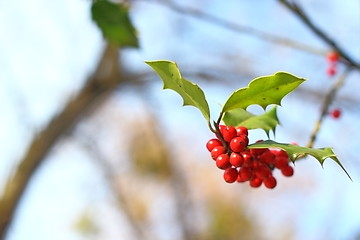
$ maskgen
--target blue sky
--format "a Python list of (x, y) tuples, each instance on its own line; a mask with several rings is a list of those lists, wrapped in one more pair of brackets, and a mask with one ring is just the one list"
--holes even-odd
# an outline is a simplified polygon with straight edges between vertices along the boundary
[[(50, 1), (40, 0), (34, 1), (14, 0), (0, 2), (0, 86), (0, 106), (3, 111), (0, 120), (0, 140), (5, 146), (0, 156), (0, 193), (6, 179), (19, 160), (34, 133), (40, 130), (53, 115), (60, 110), (63, 103), (79, 89), (93, 69), (104, 44), (100, 33), (91, 20), (88, 1)], [(325, 76), (326, 61), (320, 56), (309, 55), (300, 51), (271, 44), (248, 35), (239, 34), (190, 17), (184, 17), (158, 4), (141, 2), (135, 4), (131, 12), (134, 23), (138, 30), (141, 46), (140, 50), (125, 50), (126, 65), (132, 70), (138, 72), (149, 71), (143, 60), (170, 59), (178, 62), (180, 67), (190, 73), (199, 71), (199, 66), (212, 73), (234, 80), (221, 86), (207, 83), (199, 79), (194, 79), (205, 89), (214, 114), (218, 109), (218, 104), (223, 102), (234, 89), (244, 86), (252, 78), (273, 73), (281, 69), (309, 79), (304, 88), (312, 89), (327, 88), (332, 80)], [(360, 144), (354, 137), (360, 133), (360, 127), (355, 124), (359, 118), (360, 111), (357, 107), (345, 105), (347, 95), (358, 101), (360, 97), (353, 92), (360, 87), (358, 81), (360, 74), (356, 73), (350, 76), (335, 105), (344, 109), (343, 117), (337, 121), (327, 118), (317, 141), (316, 147), (332, 146), (351, 174), (354, 181), (350, 182), (339, 167), (328, 159), (323, 168), (314, 159), (299, 162), (296, 167), (296, 177), (280, 183), (292, 188), (287, 192), (273, 191), (274, 199), (290, 208), (294, 206), (296, 215), (297, 239), (320, 239), (328, 230), (330, 239), (347, 239), (360, 228), (360, 208), (357, 203), (360, 196), (358, 155), (356, 151)], [(8, 239), (14, 240), (27, 239), (80, 239), (71, 225), (90, 202), (97, 202), (107, 218), (113, 218), (121, 222), (123, 218), (111, 215), (111, 201), (106, 199), (107, 193), (101, 187), (104, 181), (96, 172), (96, 167), (87, 162), (88, 155), (70, 139), (59, 143), (34, 178), (20, 208)], [(284, 9), (271, 1), (230, 1), (226, 4), (210, 1), (203, 10), (232, 21), (237, 20), (242, 24), (295, 39), (325, 50), (325, 46)], [(321, 26), (358, 60), (360, 59), (360, 6), (356, 0), (339, 3), (335, 1), (304, 1), (303, 2), (316, 23)], [(161, 91), (161, 82), (152, 84), (148, 93), (160, 107), (157, 112), (162, 116), (162, 122), (171, 135), (177, 135), (184, 126), (191, 132), (200, 132), (194, 139), (194, 148), (200, 149), (206, 140), (211, 137), (198, 110), (188, 107), (182, 108), (180, 97), (170, 91)], [(276, 136), (278, 141), (295, 141), (305, 145), (319, 111), (319, 104), (301, 99), (297, 94), (285, 99), (279, 113), (282, 124)], [(119, 101), (134, 101), (127, 108), (138, 107), (136, 91), (118, 95)], [(127, 232), (109, 224), (109, 239), (114, 236), (127, 236)], [(259, 215), (266, 222), (267, 214), (274, 214), (269, 202)], [(184, 1), (180, 4), (201, 8), (201, 2)], [(309, 185), (310, 195), (301, 187), (295, 186), (299, 181)], [(101, 193), (93, 197), (91, 188), (95, 188)], [(253, 139), (265, 137), (262, 133), (255, 133)], [(283, 220), (280, 215), (273, 220), (279, 223)], [(235, 72), (235, 76), (228, 73)]]

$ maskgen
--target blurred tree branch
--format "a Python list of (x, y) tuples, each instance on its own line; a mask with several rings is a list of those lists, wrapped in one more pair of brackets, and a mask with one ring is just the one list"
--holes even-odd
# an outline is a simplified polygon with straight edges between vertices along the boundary
[(340, 55), (342, 62), (348, 67), (345, 71), (337, 80), (330, 89), (324, 99), (320, 116), (314, 127), (307, 145), (309, 147), (313, 147), (318, 133), (320, 129), (324, 119), (328, 114), (329, 108), (334, 99), (336, 94), (345, 82), (349, 73), (351, 68), (355, 68), (360, 71), (360, 63), (358, 63), (351, 57), (332, 39), (321, 29), (313, 23), (305, 12), (297, 3), (286, 0), (277, 0), (282, 4), (288, 9), (296, 16), (317, 36), (332, 48), (336, 52)]
[(154, 1), (172, 10), (181, 14), (190, 16), (210, 23), (230, 30), (236, 32), (250, 35), (264, 41), (266, 41), (283, 46), (294, 48), (313, 54), (326, 56), (328, 50), (322, 50), (309, 45), (298, 42), (291, 39), (268, 33), (251, 27), (232, 22), (210, 14), (201, 11), (193, 8), (180, 6), (173, 1), (169, 0), (158, 0)]
[[(182, 235), (182, 239), (190, 240), (195, 238), (194, 228), (189, 220), (189, 215), (192, 214), (189, 194), (189, 189), (183, 173), (172, 157), (168, 147), (159, 131), (159, 121), (154, 114), (150, 111), (145, 110), (146, 114), (144, 117), (140, 117), (138, 121), (131, 121), (131, 125), (126, 127), (134, 130), (126, 134), (132, 135), (133, 139), (129, 141), (130, 145), (129, 153), (133, 168), (130, 175), (137, 179), (141, 175), (143, 179), (148, 176), (153, 176), (164, 181), (170, 187), (173, 197), (175, 207), (174, 211), (177, 221), (177, 225)], [(135, 239), (153, 239), (155, 236), (149, 236), (149, 232), (144, 227), (150, 224), (142, 224), (141, 220), (136, 215), (136, 207), (133, 203), (141, 200), (141, 194), (135, 194), (128, 190), (135, 186), (122, 185), (117, 181), (119, 176), (114, 167), (101, 151), (98, 146), (95, 139), (82, 133), (79, 137), (76, 136), (82, 146), (86, 148), (86, 152), (90, 153), (104, 175), (107, 185), (109, 186), (117, 201), (119, 210), (124, 213), (132, 230)], [(149, 202), (149, 199), (143, 199), (144, 202)], [(146, 100), (147, 106), (150, 102)], [(122, 177), (123, 180), (128, 177)]]
[(318, 27), (312, 22), (308, 16), (300, 6), (294, 2), (290, 2), (286, 0), (277, 0), (281, 3), (286, 7), (299, 18), (300, 18), (305, 25), (316, 35), (322, 40), (326, 43), (335, 51), (345, 60), (345, 64), (351, 67), (355, 68), (360, 69), (360, 63), (358, 63), (351, 57), (341, 48), (340, 48), (338, 44), (326, 34), (323, 30)]
[(328, 115), (329, 109), (329, 108), (335, 97), (337, 92), (338, 92), (343, 85), (346, 79), (349, 72), (347, 68), (344, 73), (338, 77), (338, 78), (334, 83), (328, 92), (323, 101), (321, 113), (319, 118), (315, 124), (314, 128), (311, 134), (310, 139), (307, 145), (307, 147), (313, 147), (314, 144), (318, 133), (321, 127), (324, 118)]
[[(171, 9), (176, 12), (196, 18), (225, 28), (233, 31), (250, 35), (260, 39), (280, 45), (295, 48), (310, 53), (325, 56), (329, 50), (321, 50), (309, 45), (298, 42), (291, 39), (275, 35), (251, 27), (228, 21), (219, 17), (209, 14), (193, 8), (185, 7), (179, 5), (170, 0), (157, 0), (156, 2)], [(295, 3), (291, 3), (286, 0), (277, 0), (282, 4), (288, 8), (292, 12), (303, 21), (303, 23), (321, 39), (331, 47), (334, 51), (338, 52), (341, 57), (343, 62), (350, 67), (360, 69), (360, 63), (358, 63), (351, 57), (332, 39), (323, 31), (314, 24), (303, 10)]]
[(118, 49), (108, 45), (105, 49), (102, 57), (94, 74), (90, 77), (85, 85), (80, 91), (63, 109), (61, 113), (54, 117), (44, 129), (35, 136), (23, 158), (13, 174), (10, 177), (5, 186), (4, 192), (0, 198), (0, 239), (5, 239), (7, 230), (13, 219), (21, 198), (28, 186), (33, 175), (44, 160), (55, 143), (83, 117), (87, 113), (95, 109), (101, 98), (108, 96), (111, 92), (115, 90), (118, 85), (123, 82), (119, 68)]
[[(34, 139), (17, 168), (7, 182), (3, 193), (0, 197), (0, 239), (5, 239), (8, 228), (13, 219), (20, 200), (28, 186), (33, 175), (44, 160), (56, 142), (68, 131), (86, 114), (94, 110), (100, 102), (99, 100), (103, 99), (110, 95), (119, 85), (125, 83), (124, 76), (119, 69), (118, 56), (118, 50), (110, 46), (107, 46), (96, 70), (94, 74), (90, 77), (85, 85), (79, 92), (64, 108), (61, 113), (54, 117), (45, 128), (34, 137)], [(260, 39), (285, 46), (296, 48), (311, 53), (316, 54), (325, 55), (326, 51), (317, 49), (311, 46), (245, 26), (239, 25), (209, 14), (193, 9), (180, 6), (170, 1), (160, 0), (157, 2), (171, 9), (176, 12), (203, 20), (234, 31), (251, 35)], [(360, 69), (360, 65), (351, 57), (334, 41), (313, 23), (304, 11), (297, 4), (283, 0), (277, 0), (302, 20), (305, 25), (342, 57), (342, 62), (350, 68)], [(337, 91), (345, 81), (348, 71), (348, 69), (335, 83), (328, 93), (325, 99), (320, 117), (313, 131), (309, 144), (311, 147), (315, 140), (323, 119)], [(179, 190), (174, 192), (180, 196), (183, 194), (180, 189), (184, 186), (178, 186)], [(183, 211), (178, 214), (185, 214)]]

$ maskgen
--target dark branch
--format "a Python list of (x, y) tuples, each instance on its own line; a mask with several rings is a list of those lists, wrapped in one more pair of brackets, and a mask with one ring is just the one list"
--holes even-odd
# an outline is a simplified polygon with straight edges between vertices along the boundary
[(336, 94), (343, 85), (349, 73), (349, 70), (346, 70), (334, 83), (333, 85), (325, 97), (324, 101), (323, 101), (321, 113), (318, 120), (317, 121), (311, 134), (310, 139), (307, 145), (307, 147), (313, 147), (314, 144), (318, 133), (322, 125), (324, 118), (328, 115), (329, 111), (329, 108), (334, 99), (336, 95)]
[(106, 49), (95, 74), (88, 81), (84, 87), (73, 100), (66, 105), (61, 113), (53, 118), (46, 128), (35, 137), (17, 168), (6, 184), (3, 194), (0, 199), (0, 239), (5, 239), (7, 230), (14, 217), (15, 212), (22, 196), (28, 186), (33, 175), (44, 160), (55, 143), (69, 130), (79, 121), (84, 114), (94, 109), (100, 98), (106, 96), (114, 90), (119, 83), (120, 75), (118, 65), (118, 50), (108, 46)]
[(301, 7), (295, 3), (291, 3), (286, 0), (279, 0), (280, 4), (281, 3), (302, 20), (303, 23), (315, 34), (326, 43), (335, 51), (340, 55), (347, 64), (348, 65), (355, 68), (360, 69), (360, 63), (358, 63), (352, 58), (332, 39), (321, 29), (314, 24), (307, 15)]

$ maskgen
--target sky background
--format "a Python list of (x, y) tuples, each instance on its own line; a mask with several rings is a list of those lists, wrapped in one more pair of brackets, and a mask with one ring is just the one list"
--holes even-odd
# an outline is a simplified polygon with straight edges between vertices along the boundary
[[(0, 107), (3, 111), (0, 120), (0, 142), (4, 145), (0, 154), (0, 191), (30, 142), (33, 135), (43, 127), (81, 87), (96, 65), (104, 43), (100, 32), (91, 20), (90, 11), (90, 1), (80, 0), (76, 1), (15, 0), (0, 2)], [(186, 77), (199, 84), (205, 91), (214, 116), (230, 93), (257, 76), (272, 74), (277, 71), (286, 71), (310, 80), (301, 89), (329, 89), (333, 79), (327, 77), (325, 71), (327, 64), (323, 56), (314, 55), (290, 48), (269, 43), (253, 36), (234, 32), (212, 24), (176, 13), (163, 5), (152, 1), (137, 1), (131, 9), (131, 17), (139, 33), (140, 49), (126, 49), (122, 52), (126, 68), (135, 73), (151, 72), (144, 60), (167, 59), (176, 61)], [(296, 239), (351, 239), (360, 229), (360, 210), (359, 157), (356, 149), (360, 148), (360, 142), (356, 138), (359, 134), (360, 98), (358, 94), (360, 74), (354, 72), (349, 76), (334, 105), (343, 109), (343, 116), (338, 120), (326, 119), (315, 147), (332, 146), (353, 178), (353, 183), (331, 159), (326, 161), (323, 169), (313, 158), (296, 164), (294, 178), (279, 180), (279, 191), (251, 190), (248, 197), (256, 202), (258, 197), (273, 194), (272, 201), (267, 202), (259, 209), (251, 202), (248, 207), (259, 213), (259, 222), (268, 222), (270, 215), (275, 224), (284, 224), (284, 217), (289, 217), (285, 210), (279, 211), (281, 206), (295, 214)], [(103, 239), (126, 239), (129, 231), (108, 223), (125, 221), (122, 217), (113, 214), (107, 190), (103, 188), (104, 180), (94, 164), (88, 161), (89, 154), (71, 137), (60, 141), (34, 177), (18, 211), (9, 235), (9, 240), (36, 239), (82, 239), (74, 228), (74, 223), (87, 206), (95, 203), (103, 218), (98, 219), (109, 229)], [(195, 8), (228, 20), (305, 43), (325, 51), (329, 49), (285, 9), (274, 1), (224, 1), (178, 1), (182, 5)], [(181, 99), (174, 92), (161, 90), (162, 83), (154, 75), (146, 93), (156, 110), (166, 131), (169, 142), (173, 142), (177, 136), (193, 141), (190, 146), (196, 156), (206, 159), (204, 144), (211, 136), (201, 115), (195, 108), (181, 107)], [(359, 62), (360, 60), (360, 3), (354, 0), (344, 1), (303, 0), (298, 2), (303, 5), (315, 23), (321, 27)], [(276, 140), (280, 142), (296, 142), (305, 146), (321, 106), (319, 102), (295, 92), (284, 99), (278, 115), (282, 124), (277, 131)], [(143, 111), (143, 100), (135, 90), (127, 89), (115, 95), (111, 100), (114, 108), (119, 107), (130, 115)], [(206, 72), (225, 79), (223, 84), (209, 83), (195, 76), (196, 72)], [(170, 239), (174, 232), (159, 228), (157, 232), (162, 239)], [(252, 141), (266, 137), (262, 132), (255, 132), (252, 136)], [(163, 199), (155, 204), (166, 205), (167, 201)], [(271, 224), (263, 230), (271, 232)]]

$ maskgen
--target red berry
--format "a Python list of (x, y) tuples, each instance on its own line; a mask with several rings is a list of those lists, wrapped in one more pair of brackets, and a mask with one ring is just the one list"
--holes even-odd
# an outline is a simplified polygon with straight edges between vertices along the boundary
[(230, 162), (232, 166), (237, 167), (243, 166), (242, 165), (244, 161), (244, 159), (242, 155), (234, 152), (230, 154), (229, 162)]
[(284, 157), (280, 156), (282, 157), (276, 157), (274, 163), (275, 167), (279, 169), (281, 169), (287, 166), (288, 166), (289, 160), (289, 158), (288, 157)]
[(220, 140), (216, 139), (211, 139), (207, 142), (206, 147), (210, 153), (215, 147), (219, 146), (222, 146), (222, 142), (221, 144)]
[(247, 146), (248, 141), (246, 136), (242, 137), (234, 137), (230, 142), (230, 149), (233, 151), (238, 153), (244, 150)]
[(225, 125), (219, 125), (218, 127), (219, 127), (220, 132), (221, 134), (226, 127)]
[(238, 177), (238, 170), (237, 172), (236, 168), (229, 168), (225, 170), (223, 176), (224, 180), (229, 183), (232, 183), (236, 181)]
[(248, 136), (248, 130), (247, 128), (243, 126), (240, 126), (236, 128), (237, 134), (237, 136), (245, 135)]
[(249, 150), (245, 151), (244, 151), (240, 153), (243, 157), (244, 161), (243, 165), (248, 166), (250, 166), (252, 164), (253, 158), (253, 157)]
[(221, 154), (216, 160), (216, 166), (221, 169), (226, 169), (230, 167), (231, 167), (231, 165), (229, 161), (229, 156), (226, 154)]
[(237, 179), (236, 181), (239, 182), (245, 182), (249, 179), (243, 179), (240, 174), (238, 174)]
[(225, 129), (224, 127), (220, 128), (220, 131), (223, 137), (226, 142), (230, 142), (233, 138), (237, 136), (237, 132), (235, 128), (232, 126), (225, 126)]
[(225, 153), (226, 151), (224, 147), (222, 146), (216, 146), (218, 147), (214, 147), (211, 152), (211, 155), (214, 160), (216, 160), (220, 155)]
[(253, 175), (252, 169), (247, 167), (242, 167), (241, 169), (240, 167), (238, 181), (240, 182), (244, 182), (250, 180)]
[(329, 62), (333, 62), (333, 63), (338, 61), (339, 59), (339, 54), (337, 52), (333, 51), (332, 51), (328, 53), (326, 57)]
[(282, 174), (287, 177), (289, 177), (293, 175), (294, 173), (294, 169), (289, 165), (286, 166), (282, 168), (281, 169)]
[(338, 119), (341, 115), (341, 110), (337, 108), (331, 111), (331, 115), (334, 119)]
[(277, 183), (276, 179), (272, 176), (269, 177), (263, 180), (263, 182), (265, 186), (266, 187), (270, 189), (272, 189), (276, 187)]
[(335, 65), (331, 65), (327, 68), (326, 72), (329, 77), (330, 75), (330, 77), (335, 75), (337, 71), (336, 68), (336, 66)]
[(254, 168), (254, 172), (257, 178), (259, 178), (263, 180), (264, 179), (268, 178), (271, 174), (272, 173), (270, 169), (267, 166), (264, 165)]
[(250, 149), (251, 154), (255, 156), (259, 156), (265, 152), (266, 150), (266, 148), (254, 148)]
[(259, 178), (255, 177), (251, 179), (250, 182), (250, 186), (254, 188), (257, 188), (261, 186), (262, 182), (263, 181)]
[(267, 164), (274, 164), (275, 159), (275, 155), (270, 151), (268, 150), (266, 151), (262, 154), (261, 154), (259, 158), (260, 158), (261, 161)]
[(286, 151), (279, 149), (270, 149), (271, 152), (277, 157), (283, 157), (288, 158), (288, 153), (287, 155)]

